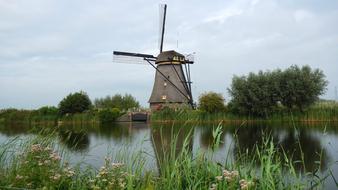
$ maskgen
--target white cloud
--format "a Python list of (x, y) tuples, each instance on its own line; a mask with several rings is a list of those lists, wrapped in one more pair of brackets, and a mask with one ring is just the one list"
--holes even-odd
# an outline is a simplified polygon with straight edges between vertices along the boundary
[(205, 22), (218, 22), (222, 24), (223, 23), (228, 19), (232, 17), (241, 15), (243, 12), (243, 10), (235, 8), (228, 8), (224, 9), (215, 15), (211, 16), (208, 17), (203, 20)]
[(257, 5), (260, 1), (261, 0), (252, 0), (251, 3), (252, 7), (253, 6)]
[(294, 20), (295, 18), (296, 22), (300, 22), (306, 20), (306, 19), (310, 19), (314, 17), (314, 15), (310, 12), (306, 10), (296, 10), (294, 13)]

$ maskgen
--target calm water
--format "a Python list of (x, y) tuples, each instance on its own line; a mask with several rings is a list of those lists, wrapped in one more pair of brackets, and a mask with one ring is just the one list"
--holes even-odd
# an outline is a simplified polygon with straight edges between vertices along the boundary
[[(57, 143), (66, 149), (71, 163), (82, 163), (98, 168), (103, 164), (105, 156), (109, 155), (118, 161), (122, 158), (129, 158), (136, 156), (136, 152), (143, 151), (143, 155), (146, 159), (146, 168), (157, 171), (157, 163), (155, 152), (160, 152), (170, 149), (170, 143), (174, 133), (177, 138), (177, 151), (183, 143), (184, 138), (190, 133), (193, 135), (189, 145), (193, 153), (200, 151), (211, 152), (211, 148), (213, 140), (212, 132), (215, 126), (209, 126), (205, 125), (201, 126), (152, 126), (142, 123), (125, 123), (108, 126), (96, 127), (87, 127), (75, 126), (77, 127), (64, 126), (57, 130)], [(315, 171), (319, 169), (324, 174), (330, 170), (338, 180), (338, 125), (321, 123), (308, 125), (304, 124), (296, 124), (296, 128), (291, 124), (269, 124), (223, 125), (221, 138), (222, 142), (219, 147), (214, 150), (214, 160), (221, 163), (227, 160), (231, 162), (236, 159), (240, 153), (251, 152), (255, 147), (255, 143), (262, 143), (262, 137), (271, 136), (276, 147), (282, 147), (289, 157), (295, 160), (301, 160), (301, 155), (304, 154), (304, 160), (306, 171), (311, 172)], [(35, 136), (38, 130), (34, 130), (30, 127), (26, 126), (14, 125), (16, 126), (0, 126), (0, 144), (14, 138), (18, 137), (23, 139)], [(337, 189), (333, 178), (330, 177), (325, 182), (325, 189)], [(296, 170), (303, 171), (301, 165), (296, 166)], [(318, 167), (319, 163), (315, 161), (319, 161), (321, 156), (321, 168)], [(302, 153), (299, 149), (300, 144), (302, 148)], [(122, 160), (122, 162), (128, 162), (128, 160)]]

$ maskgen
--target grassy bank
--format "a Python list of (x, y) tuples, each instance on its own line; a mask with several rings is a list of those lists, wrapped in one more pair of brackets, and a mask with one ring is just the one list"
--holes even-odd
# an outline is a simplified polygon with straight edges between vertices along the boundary
[(101, 123), (109, 122), (113, 122), (116, 118), (123, 114), (119, 110), (115, 111), (105, 110), (100, 110), (96, 109), (90, 110), (80, 113), (60, 115), (57, 111), (53, 112), (42, 112), (39, 110), (28, 110), (8, 109), (0, 110), (0, 124), (10, 125), (17, 124), (29, 125), (34, 126), (38, 125), (45, 126), (56, 126), (62, 124), (62, 123), (72, 125), (97, 125)]
[(266, 117), (258, 117), (250, 115), (243, 115), (235, 114), (229, 111), (226, 111), (218, 113), (208, 113), (198, 110), (179, 110), (167, 109), (160, 111), (154, 112), (151, 117), (152, 121), (157, 122), (171, 122), (169, 121), (200, 123), (219, 123), (220, 121), (227, 122), (238, 122), (240, 123), (244, 121), (251, 122), (263, 121), (282, 122), (293, 122), (297, 121), (302, 122), (338, 122), (338, 104), (315, 104), (303, 112), (296, 110), (289, 110), (283, 109), (276, 111), (272, 114)]
[[(136, 152), (131, 156), (127, 154), (123, 156), (117, 155), (108, 155), (103, 166), (99, 169), (91, 167), (81, 167), (75, 164), (69, 165), (67, 161), (67, 153), (59, 146), (55, 142), (51, 133), (49, 136), (41, 135), (36, 138), (25, 141), (16, 140), (0, 145), (0, 189), (7, 189), (91, 189), (298, 189), (321, 188), (323, 177), (318, 173), (300, 173), (295, 171), (293, 163), (301, 163), (301, 160), (291, 160), (283, 154), (279, 154), (271, 138), (264, 138), (262, 144), (258, 144), (253, 152), (243, 153), (237, 157), (235, 162), (216, 163), (212, 161), (213, 153), (207, 153), (200, 151), (192, 155), (190, 144), (191, 139), (189, 135), (182, 142), (174, 135), (168, 149), (156, 149), (156, 159), (158, 163), (158, 171), (149, 170), (145, 165), (144, 152)], [(213, 132), (214, 139), (213, 147), (217, 147), (220, 142), (221, 128), (217, 127)]]
[[(249, 122), (265, 121), (278, 122), (293, 122), (297, 121), (302, 122), (338, 122), (338, 103), (318, 103), (301, 112), (298, 109), (292, 110), (281, 109), (266, 117), (258, 117), (250, 115), (239, 115), (227, 110), (217, 113), (207, 113), (200, 110), (181, 109), (176, 111), (172, 109), (164, 109), (160, 111), (153, 112), (151, 115), (151, 122), (170, 122), (174, 121), (178, 122), (203, 123), (214, 123), (218, 124), (220, 121), (227, 122), (240, 123), (244, 121)], [(118, 111), (116, 112), (95, 109), (89, 110), (82, 113), (59, 115), (56, 108), (53, 110), (47, 107), (46, 109), (30, 110), (5, 109), (0, 111), (0, 124), (18, 124), (33, 125), (56, 126), (62, 123), (73, 125), (97, 125), (105, 121), (109, 123), (113, 122), (117, 117), (124, 114)]]

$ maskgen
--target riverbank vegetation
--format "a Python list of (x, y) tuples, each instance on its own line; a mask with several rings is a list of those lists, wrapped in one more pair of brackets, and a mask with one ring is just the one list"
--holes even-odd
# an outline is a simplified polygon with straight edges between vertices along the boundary
[[(157, 170), (146, 169), (144, 157), (148, 155), (142, 151), (133, 154), (115, 155), (107, 155), (102, 168), (84, 167), (78, 163), (68, 163), (67, 152), (61, 147), (56, 144), (53, 138), (53, 134), (49, 132), (49, 135), (42, 134), (34, 138), (20, 142), (16, 139), (0, 145), (0, 188), (5, 189), (122, 189), (302, 189), (321, 188), (326, 177), (335, 177), (328, 174), (322, 175), (319, 170), (301, 173), (296, 171), (294, 164), (304, 163), (300, 160), (293, 160), (280, 153), (280, 147), (276, 147), (272, 138), (268, 137), (263, 138), (260, 144), (256, 144), (252, 152), (244, 152), (238, 155), (234, 162), (227, 161), (217, 163), (212, 160), (213, 151), (207, 153), (199, 150), (193, 154), (191, 150), (190, 135), (186, 136), (183, 141), (178, 141), (178, 134), (173, 134), (173, 138), (161, 149), (156, 149)], [(213, 130), (213, 137), (212, 147), (219, 146), (222, 133), (221, 126)]]
[(139, 104), (133, 96), (129, 94), (122, 95), (118, 94), (100, 99), (95, 99), (94, 105), (91, 101), (86, 93), (82, 91), (74, 93), (71, 93), (61, 100), (58, 107), (50, 106), (44, 106), (35, 110), (26, 110), (14, 109), (12, 108), (0, 110), (0, 124), (9, 124), (13, 123), (34, 124), (41, 123), (44, 125), (51, 125), (56, 126), (60, 122), (70, 122), (75, 124), (88, 123), (107, 123), (115, 121), (120, 116), (130, 109), (135, 109), (139, 108)]
[(120, 95), (122, 94), (116, 94), (112, 96), (107, 96), (103, 98), (98, 98), (94, 100), (94, 106), (99, 109), (102, 108), (102, 109), (113, 108), (118, 108), (119, 110), (126, 111), (130, 109), (135, 109), (140, 108), (140, 105), (136, 98), (134, 97), (130, 94)]
[(281, 109), (272, 113), (267, 117), (259, 117), (255, 115), (243, 115), (231, 112), (226, 106), (225, 111), (210, 113), (199, 109), (195, 110), (187, 109), (174, 109), (166, 108), (160, 111), (154, 112), (152, 115), (152, 122), (170, 122), (174, 121), (179, 122), (186, 122), (207, 123), (211, 122), (213, 123), (217, 123), (221, 121), (226, 122), (254, 122), (258, 121), (275, 122), (338, 122), (338, 103), (334, 101), (319, 100), (302, 112), (296, 109), (289, 110), (285, 108), (281, 108)]

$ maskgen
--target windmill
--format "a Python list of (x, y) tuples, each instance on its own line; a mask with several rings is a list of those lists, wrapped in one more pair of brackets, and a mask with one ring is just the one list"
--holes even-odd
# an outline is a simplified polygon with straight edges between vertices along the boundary
[(176, 107), (187, 105), (194, 107), (191, 88), (190, 65), (194, 63), (193, 54), (184, 55), (173, 50), (163, 51), (163, 43), (164, 39), (167, 4), (160, 5), (160, 25), (159, 54), (155, 57), (154, 55), (128, 52), (114, 51), (113, 54), (113, 61), (119, 63), (149, 64), (156, 70), (153, 88), (151, 95), (149, 99), (150, 107), (153, 110), (158, 110), (165, 106)]

